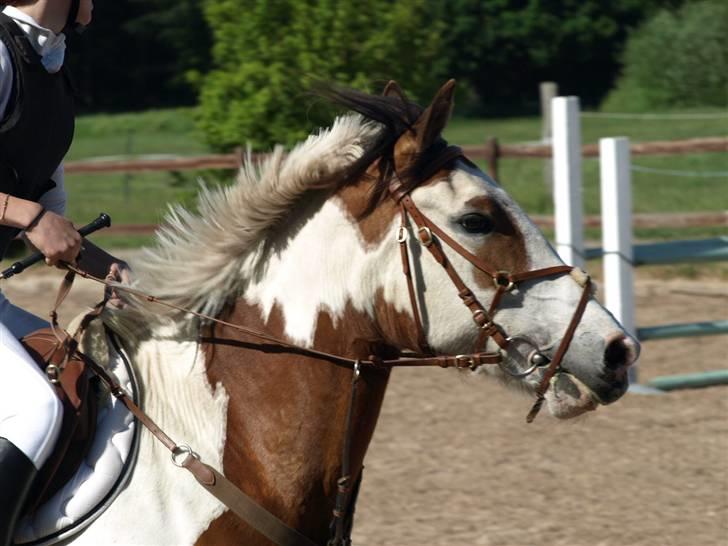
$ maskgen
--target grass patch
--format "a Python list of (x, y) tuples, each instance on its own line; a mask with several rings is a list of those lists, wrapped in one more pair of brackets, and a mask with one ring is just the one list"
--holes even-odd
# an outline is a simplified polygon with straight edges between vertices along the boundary
[(81, 117), (77, 120), (74, 141), (66, 160), (77, 160), (87, 158), (123, 155), (160, 154), (189, 155), (209, 153), (209, 148), (204, 143), (202, 135), (195, 126), (195, 108), (180, 108), (174, 109), (122, 114), (101, 114)]

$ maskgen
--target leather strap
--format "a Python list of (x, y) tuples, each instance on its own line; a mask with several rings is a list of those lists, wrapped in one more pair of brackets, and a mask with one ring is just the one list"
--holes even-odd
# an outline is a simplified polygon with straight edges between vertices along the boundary
[(408, 244), (408, 230), (407, 215), (405, 209), (401, 207), (401, 223), (398, 234), (398, 241), (400, 245), (400, 252), (403, 271), (407, 284), (409, 297), (414, 319), (417, 336), (417, 341), (419, 350), (424, 353), (433, 354), (427, 342), (417, 301), (417, 295), (409, 259)]
[(182, 465), (193, 473), (196, 479), (199, 474), (207, 475), (211, 473), (211, 478), (206, 483), (198, 480), (201, 485), (240, 518), (249, 524), (264, 536), (279, 546), (319, 546), (312, 541), (291, 527), (287, 525), (248, 496), (216, 470), (193, 456), (189, 455)]
[(560, 344), (536, 391), (537, 399), (527, 416), (526, 420), (529, 424), (534, 420), (541, 408), (545, 399), (545, 393), (549, 387), (551, 379), (559, 369), (562, 360), (567, 351), (576, 329), (581, 320), (590, 296), (591, 290), (591, 281), (588, 277), (583, 287), (581, 296), (574, 313)]
[[(478, 267), (482, 268), (471, 259), (479, 260), (476, 256), (468, 252), (437, 228), (433, 229), (434, 224), (427, 219), (416, 206), (409, 195), (404, 194), (400, 198), (401, 214), (405, 217), (409, 214), (417, 228), (418, 238), (423, 245), (443, 268), (455, 286), (463, 303), (470, 310), (473, 319), (477, 326), (490, 337), (504, 350), (507, 346), (507, 342), (502, 332), (495, 327), (491, 315), (483, 306), (465, 283), (447, 258), (438, 241), (433, 235), (433, 232), (448, 245), (452, 242), (458, 247), (453, 249)], [(494, 271), (491, 275), (491, 269), (486, 264), (484, 271), (491, 276), (498, 273)], [(491, 304), (491, 309), (495, 308)]]
[(351, 453), (354, 431), (354, 413), (360, 375), (360, 367), (358, 363), (354, 365), (346, 421), (345, 434), (342, 451), (341, 475), (337, 482), (337, 491), (331, 526), (333, 534), (328, 542), (327, 546), (347, 546), (351, 542), (346, 527), (350, 504), (349, 500), (353, 488), (359, 480), (352, 482), (351, 467)]

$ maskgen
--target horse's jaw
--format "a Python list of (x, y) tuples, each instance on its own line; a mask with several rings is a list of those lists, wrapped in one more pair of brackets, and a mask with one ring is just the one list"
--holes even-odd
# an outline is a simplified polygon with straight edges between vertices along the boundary
[(575, 376), (564, 372), (554, 374), (550, 382), (549, 388), (545, 394), (546, 403), (550, 414), (559, 419), (567, 419), (575, 417), (596, 409), (600, 403), (594, 392), (590, 389)]

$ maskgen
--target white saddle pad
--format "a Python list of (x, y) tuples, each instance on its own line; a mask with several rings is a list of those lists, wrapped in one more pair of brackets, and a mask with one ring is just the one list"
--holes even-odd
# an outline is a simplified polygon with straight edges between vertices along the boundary
[[(100, 395), (96, 432), (89, 453), (74, 477), (48, 501), (33, 513), (24, 517), (18, 525), (14, 539), (16, 544), (39, 545), (53, 544), (78, 533), (90, 524), (108, 507), (128, 481), (135, 462), (138, 445), (138, 428), (132, 415), (125, 406), (102, 387)], [(138, 387), (127, 356), (115, 341), (107, 337), (106, 342), (108, 357), (106, 361), (97, 354), (93, 355), (97, 362), (115, 375), (122, 387), (138, 402)]]

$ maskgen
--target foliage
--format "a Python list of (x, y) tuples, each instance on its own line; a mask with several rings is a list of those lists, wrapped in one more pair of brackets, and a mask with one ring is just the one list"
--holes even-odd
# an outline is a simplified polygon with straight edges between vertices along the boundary
[(441, 57), (442, 22), (429, 20), (426, 0), (404, 0), (394, 3), (387, 0), (360, 2), (353, 0), (206, 0), (204, 4), (206, 16), (214, 35), (213, 57), (216, 68), (204, 78), (201, 96), (201, 125), (211, 145), (219, 149), (250, 143), (254, 149), (266, 148), (277, 142), (289, 144), (302, 138), (311, 129), (328, 121), (327, 111), (305, 94), (314, 81), (322, 80), (374, 91), (390, 78), (397, 79), (414, 98), (426, 99), (443, 80), (446, 65)]
[(71, 36), (68, 59), (81, 98), (80, 111), (118, 111), (194, 103), (196, 99), (194, 88), (187, 81), (197, 73), (208, 69), (211, 44), (210, 35), (197, 0), (115, 0), (111, 2), (96, 2), (93, 22), (81, 37)]
[[(116, 0), (96, 3), (94, 21), (84, 37), (72, 40), (69, 58), (82, 96), (82, 111), (115, 111), (194, 104), (200, 93), (206, 106), (203, 125), (218, 148), (249, 141), (260, 147), (279, 140), (289, 142), (322, 120), (322, 110), (304, 101), (304, 93), (317, 78), (374, 90), (391, 78), (398, 79), (413, 96), (423, 102), (446, 77), (459, 79), (457, 98), (459, 113), (498, 114), (536, 112), (538, 81), (558, 81), (562, 93), (578, 94), (585, 104), (595, 104), (614, 82), (627, 32), (660, 7), (674, 7), (688, 0), (561, 0), (404, 0), (396, 2), (389, 0), (202, 0)], [(278, 128), (274, 136), (267, 133), (267, 118)], [(293, 102), (300, 106), (296, 112), (288, 111)], [(234, 124), (247, 129), (236, 132)]]
[(477, 103), (474, 113), (501, 114), (511, 112), (535, 111), (538, 105), (538, 83), (544, 81), (558, 82), (560, 94), (577, 94), (585, 104), (596, 104), (610, 86), (618, 69), (619, 56), (629, 28), (637, 24), (657, 6), (673, 4), (677, 1), (655, 0), (619, 0), (608, 2), (597, 0), (566, 0), (558, 2), (547, 0), (518, 1), (510, 0), (452, 0), (448, 1), (430, 0), (437, 19), (445, 21), (447, 28), (445, 49), (451, 52), (450, 72), (454, 77), (466, 80), (474, 93)]
[(711, 0), (687, 3), (677, 11), (661, 11), (630, 36), (624, 56), (625, 64), (624, 76), (614, 96), (610, 98), (608, 106), (621, 105), (634, 99), (633, 109), (663, 108), (673, 106), (728, 106), (728, 4), (722, 1)]
[(158, 78), (161, 74), (164, 80), (176, 89), (183, 90), (193, 90), (189, 84), (198, 84), (201, 72), (208, 71), (211, 57), (212, 36), (203, 15), (200, 2), (196, 0), (129, 0), (134, 4), (144, 7), (143, 14), (133, 19), (126, 25), (126, 29), (133, 35), (147, 40), (162, 51), (161, 62), (154, 66)]

